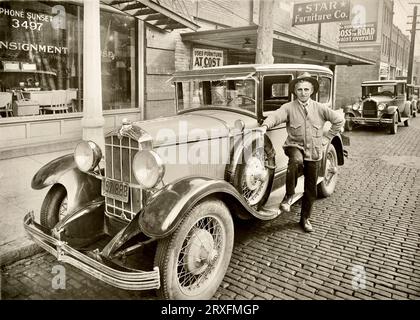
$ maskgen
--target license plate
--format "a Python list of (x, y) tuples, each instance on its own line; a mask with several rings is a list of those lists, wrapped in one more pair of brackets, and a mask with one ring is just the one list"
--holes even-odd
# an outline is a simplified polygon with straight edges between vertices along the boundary
[(103, 196), (108, 197), (124, 202), (128, 202), (129, 189), (129, 185), (126, 183), (114, 180), (106, 179), (105, 179), (102, 184), (102, 194)]

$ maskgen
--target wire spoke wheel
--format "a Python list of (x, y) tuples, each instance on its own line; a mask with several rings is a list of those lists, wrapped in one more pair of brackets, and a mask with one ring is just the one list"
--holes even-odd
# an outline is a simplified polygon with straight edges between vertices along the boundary
[(334, 145), (330, 144), (325, 155), (326, 159), (325, 164), (324, 178), (322, 182), (318, 186), (318, 192), (319, 196), (323, 197), (327, 197), (331, 195), (334, 191), (337, 183), (338, 177), (338, 159), (336, 151)]
[(268, 176), (269, 176), (268, 170), (265, 165), (267, 160), (264, 154), (261, 154), (256, 151), (247, 162), (245, 166), (244, 173), (241, 178), (242, 193), (244, 197), (251, 207), (259, 203), (262, 199), (267, 189), (269, 182)]
[(67, 194), (59, 206), (59, 221), (63, 219), (68, 213), (68, 199)]
[(212, 297), (222, 280), (229, 264), (233, 246), (233, 222), (229, 211), (221, 200), (211, 199), (200, 203), (193, 208), (185, 217), (176, 231), (168, 237), (159, 241), (155, 259), (155, 264), (161, 269), (162, 285), (158, 292), (162, 298), (171, 299), (208, 299)]
[(259, 141), (256, 140), (243, 150), (244, 158), (243, 162), (237, 165), (233, 180), (233, 184), (238, 191), (244, 198), (251, 207), (258, 211), (263, 207), (269, 197), (274, 177), (274, 172), (275, 162), (273, 156), (270, 160), (267, 155), (268, 151), (264, 148), (267, 146), (261, 146)]

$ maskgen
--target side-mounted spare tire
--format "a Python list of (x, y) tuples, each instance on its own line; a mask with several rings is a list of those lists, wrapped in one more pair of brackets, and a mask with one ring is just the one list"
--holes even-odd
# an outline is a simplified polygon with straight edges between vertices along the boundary
[(318, 184), (317, 189), (318, 196), (322, 198), (332, 195), (335, 189), (337, 183), (338, 173), (338, 159), (336, 150), (333, 144), (330, 143), (325, 154), (326, 159), (325, 162), (325, 168), (323, 176), (324, 178), (322, 182)]
[(259, 136), (246, 146), (243, 149), (240, 163), (238, 163), (234, 171), (232, 182), (234, 186), (244, 197), (248, 204), (256, 210), (259, 211), (267, 201), (270, 195), (274, 179), (275, 163), (275, 153), (271, 144), (268, 140), (268, 136), (264, 136), (264, 143), (259, 142)]

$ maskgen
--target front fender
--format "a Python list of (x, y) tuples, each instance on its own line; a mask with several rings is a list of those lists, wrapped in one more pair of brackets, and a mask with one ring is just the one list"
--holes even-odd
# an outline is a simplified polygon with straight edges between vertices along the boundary
[(205, 197), (212, 195), (228, 197), (230, 202), (238, 206), (239, 211), (244, 209), (256, 217), (259, 217), (258, 212), (249, 207), (243, 198), (231, 184), (223, 180), (216, 180), (204, 177), (189, 177), (177, 181), (172, 184), (166, 186), (151, 197), (143, 210), (140, 214), (139, 224), (141, 229), (148, 237), (155, 238), (162, 238), (174, 231), (181, 221), (184, 215), (192, 209), (192, 207)]
[(398, 106), (389, 106), (386, 111), (386, 114), (392, 115), (398, 110)]
[(101, 195), (101, 181), (93, 176), (87, 174), (79, 170), (74, 160), (73, 154), (68, 154), (53, 160), (42, 167), (34, 176), (31, 183), (32, 188), (38, 190), (46, 187), (50, 185), (59, 184), (63, 185), (67, 191), (68, 203), (68, 212), (71, 212), (81, 207), (87, 203), (95, 199), (99, 200), (103, 198)]

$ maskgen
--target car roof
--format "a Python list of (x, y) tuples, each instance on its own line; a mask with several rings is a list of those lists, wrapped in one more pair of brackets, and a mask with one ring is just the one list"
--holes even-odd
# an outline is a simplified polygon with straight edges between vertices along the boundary
[(328, 68), (323, 66), (308, 64), (241, 64), (237, 65), (231, 65), (216, 67), (209, 68), (175, 72), (173, 76), (196, 75), (202, 75), (203, 73), (212, 74), (239, 73), (263, 72), (284, 71), (293, 71), (302, 72), (306, 71), (311, 72), (321, 72), (326, 73), (331, 75), (334, 73)]
[(406, 83), (406, 80), (369, 80), (371, 81), (366, 81), (362, 82), (362, 85), (393, 85), (401, 83)]

